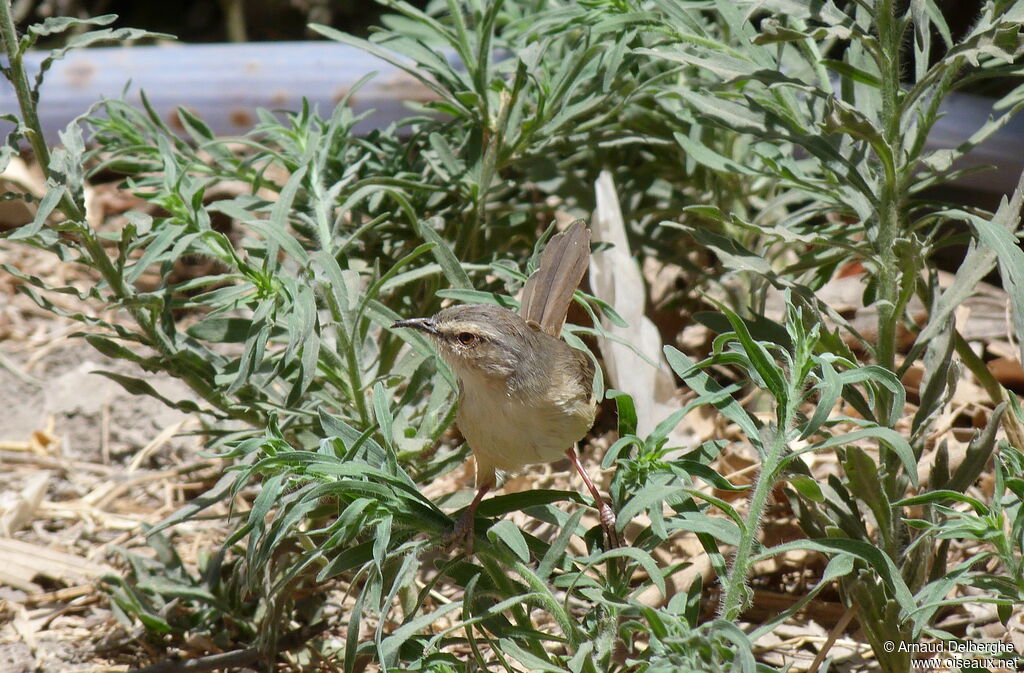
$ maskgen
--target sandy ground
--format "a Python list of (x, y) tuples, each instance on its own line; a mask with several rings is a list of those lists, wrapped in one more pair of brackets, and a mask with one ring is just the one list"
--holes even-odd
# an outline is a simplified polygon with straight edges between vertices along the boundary
[[(0, 526), (0, 669), (5, 673), (99, 671), (117, 662), (103, 655), (104, 645), (114, 648), (132, 638), (114, 619), (107, 602), (94, 588), (98, 572), (111, 570), (118, 562), (111, 545), (140, 546), (139, 523), (158, 521), (180, 504), (181, 495), (154, 477), (198, 459), (199, 437), (174, 433), (199, 428), (195, 420), (151, 398), (129, 394), (119, 384), (94, 372), (104, 370), (139, 376), (133, 365), (108, 359), (83, 340), (70, 336), (80, 325), (41, 312), (9, 282), (0, 284)], [(152, 386), (173, 400), (191, 396), (186, 386), (164, 376), (143, 375)], [(30, 253), (0, 250), (1, 262)], [(31, 575), (34, 563), (46, 571)], [(42, 558), (51, 551), (60, 557)]]

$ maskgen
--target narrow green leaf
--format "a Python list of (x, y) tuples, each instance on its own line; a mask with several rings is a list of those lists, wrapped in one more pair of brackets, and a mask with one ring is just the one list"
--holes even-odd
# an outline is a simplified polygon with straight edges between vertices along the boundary
[[(1012, 308), (1011, 312), (1015, 333), (1024, 336), (1024, 254), (1014, 233), (1019, 225), (1021, 208), (1024, 203), (1024, 173), (1022, 173), (1011, 200), (1004, 199), (990, 222), (980, 218), (971, 218), (970, 222), (977, 232), (982, 243), (994, 251), (999, 263), (1000, 274)], [(1024, 339), (1018, 339), (1018, 347), (1024, 362)]]
[(631, 435), (635, 435), (637, 428), (638, 418), (634, 402), (631, 396), (627, 393), (613, 389), (606, 390), (606, 399), (611, 399), (615, 401), (617, 410), (618, 422), (618, 433), (620, 437)]
[(800, 438), (805, 439), (816, 433), (828, 419), (842, 391), (843, 386), (834, 368), (828, 360), (818, 357), (818, 362), (821, 374), (821, 380), (815, 387), (819, 394), (819, 398), (812, 416), (802, 430)]
[(125, 360), (132, 362), (140, 363), (144, 360), (140, 355), (111, 339), (98, 334), (85, 334), (84, 337), (86, 341), (98, 351), (106, 356), (114, 359)]
[(700, 164), (716, 171), (733, 174), (757, 175), (757, 172), (740, 163), (735, 162), (730, 158), (720, 154), (682, 133), (677, 132), (672, 135), (688, 157), (694, 159)]
[(190, 336), (202, 340), (215, 343), (244, 343), (248, 335), (251, 324), (249, 320), (238, 318), (211, 317), (189, 326), (186, 331)]
[(723, 389), (691, 360), (679, 350), (671, 346), (665, 345), (664, 350), (667, 361), (677, 375), (685, 381), (688, 386), (701, 396), (706, 396), (711, 399), (711, 403), (730, 420), (738, 425), (741, 430), (752, 441), (758, 442), (759, 433), (758, 426), (753, 419), (731, 395), (722, 395)]
[(487, 532), (488, 538), (494, 542), (500, 541), (506, 545), (523, 563), (528, 563), (530, 559), (530, 552), (525, 538), (517, 526), (510, 520), (504, 519), (491, 527)]
[(343, 662), (344, 668), (344, 673), (355, 673), (358, 648), (361, 641), (360, 634), (360, 627), (363, 614), (363, 607), (367, 591), (365, 587), (359, 592), (354, 605), (348, 613), (349, 622), (346, 631), (346, 638)]
[(651, 581), (661, 593), (663, 597), (667, 596), (664, 574), (659, 568), (657, 563), (651, 555), (644, 550), (634, 547), (623, 547), (604, 551), (587, 564), (592, 566), (616, 558), (623, 558), (635, 561), (646, 571)]
[(822, 59), (820, 63), (830, 70), (859, 83), (878, 88), (881, 83), (877, 76), (850, 64), (846, 62), (833, 59)]
[(685, 512), (679, 515), (677, 524), (680, 529), (701, 533), (707, 533), (720, 543), (733, 546), (739, 546), (741, 531), (735, 523), (721, 518), (693, 512)]
[(39, 233), (66, 193), (65, 189), (60, 186), (51, 186), (37, 206), (35, 216), (32, 222), (17, 228), (7, 237), (11, 240), (22, 240), (30, 238)]
[(805, 452), (822, 450), (838, 446), (851, 444), (862, 439), (874, 438), (893, 451), (902, 463), (907, 476), (913, 485), (917, 487), (917, 464), (910, 446), (906, 439), (899, 433), (892, 429), (881, 427), (869, 427), (826, 439), (787, 456), (788, 459)]
[(893, 506), (898, 507), (912, 506), (924, 504), (940, 504), (952, 501), (955, 502), (961, 502), (969, 504), (978, 515), (987, 515), (991, 509), (982, 502), (977, 499), (960, 492), (946, 489), (942, 489), (928, 492), (924, 494), (903, 499), (893, 503)]
[(381, 643), (378, 650), (381, 660), (390, 666), (395, 666), (398, 649), (411, 638), (415, 637), (447, 614), (462, 607), (462, 603), (458, 600), (442, 605), (435, 611), (422, 614), (415, 618), (404, 623), (387, 636)]
[(576, 509), (561, 527), (557, 536), (547, 549), (537, 568), (536, 573), (541, 581), (548, 581), (555, 567), (563, 557), (573, 534), (577, 531), (580, 521), (584, 513), (584, 509)]
[(539, 655), (522, 648), (517, 641), (510, 638), (500, 638), (496, 649), (519, 662), (522, 666), (518, 670), (526, 670), (536, 673), (564, 673), (563, 667), (542, 659)]
[(375, 416), (383, 438), (386, 444), (393, 449), (395, 445), (394, 441), (393, 430), (394, 419), (389, 401), (389, 396), (381, 382), (377, 382), (374, 386), (372, 400)]
[(121, 385), (126, 391), (134, 395), (145, 395), (159, 400), (168, 406), (176, 409), (180, 405), (172, 401), (159, 393), (147, 382), (141, 379), (114, 372), (102, 370), (93, 370), (91, 373), (102, 375), (115, 381)]
[(844, 466), (848, 486), (851, 492), (871, 509), (882, 537), (887, 539), (890, 534), (892, 521), (891, 506), (883, 488), (877, 465), (860, 447), (852, 445), (846, 447)]
[(453, 299), (461, 302), (470, 304), (477, 303), (493, 304), (514, 310), (518, 310), (518, 303), (511, 297), (497, 293), (467, 289), (444, 289), (437, 291), (436, 295), (441, 298)]
[(975, 482), (984, 470), (994, 449), (998, 431), (1001, 426), (1001, 421), (1006, 409), (1006, 402), (1001, 402), (992, 412), (985, 428), (971, 439), (962, 461), (947, 483), (947, 488), (955, 491), (964, 492)]
[(472, 290), (472, 284), (468, 276), (447, 242), (432, 227), (432, 221), (416, 220), (416, 230), (426, 242), (433, 243), (434, 247), (431, 251), (452, 287), (464, 290)]
[(775, 557), (794, 550), (810, 550), (832, 555), (843, 554), (851, 556), (866, 563), (873, 571), (879, 575), (893, 593), (904, 615), (910, 614), (917, 606), (913, 596), (893, 561), (877, 547), (861, 540), (838, 538), (817, 540), (798, 540), (781, 544), (764, 550), (754, 556), (754, 562)]
[(515, 493), (510, 493), (489, 498), (482, 501), (477, 511), (480, 516), (491, 517), (502, 516), (511, 512), (522, 510), (526, 508), (546, 505), (557, 502), (569, 501), (583, 503), (582, 497), (574, 491), (566, 491), (550, 489), (536, 489)]
[(719, 304), (719, 308), (726, 315), (754, 368), (764, 381), (781, 408), (786, 405), (789, 393), (784, 373), (774, 360), (762, 343), (753, 339), (745, 323), (739, 316), (722, 304)]
[(825, 502), (825, 497), (819, 484), (813, 479), (805, 475), (795, 475), (788, 480), (792, 486), (804, 497), (814, 502)]

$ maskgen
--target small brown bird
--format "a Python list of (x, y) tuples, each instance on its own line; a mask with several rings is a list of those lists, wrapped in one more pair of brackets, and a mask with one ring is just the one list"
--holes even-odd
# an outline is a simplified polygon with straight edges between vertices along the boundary
[(515, 470), (529, 464), (551, 462), (568, 455), (593, 497), (610, 547), (620, 546), (613, 513), (578, 460), (575, 445), (593, 425), (597, 405), (592, 390), (594, 365), (586, 354), (559, 338), (573, 294), (589, 264), (590, 232), (582, 220), (577, 220), (564, 232), (552, 238), (541, 257), (539, 268), (528, 280), (523, 291), (520, 314), (495, 305), (463, 305), (446, 308), (431, 317), (396, 321), (392, 327), (411, 327), (429, 335), (443, 359), (452, 367), (460, 382), (459, 406), (456, 422), (475, 455), (477, 494), (456, 525), (452, 541), (464, 540), (467, 555), (472, 553), (474, 514), (483, 496), (496, 485), (496, 470)]

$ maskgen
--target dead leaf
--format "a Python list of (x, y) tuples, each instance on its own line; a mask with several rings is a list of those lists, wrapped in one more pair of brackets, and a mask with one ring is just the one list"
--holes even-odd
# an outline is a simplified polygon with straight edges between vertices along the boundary
[[(612, 247), (593, 254), (589, 272), (590, 285), (596, 295), (609, 303), (627, 323), (627, 327), (620, 327), (603, 318), (602, 325), (606, 331), (633, 345), (636, 351), (617, 341), (602, 338), (598, 340), (609, 385), (630, 394), (634, 401), (638, 418), (638, 433), (644, 437), (664, 418), (679, 408), (676, 398), (676, 387), (662, 354), (662, 340), (656, 327), (645, 315), (646, 293), (642, 274), (630, 251), (618, 198), (611, 175), (605, 170), (595, 184), (597, 207), (591, 222), (595, 241), (611, 242)], [(688, 439), (678, 427), (669, 436), (670, 445), (685, 445)], [(653, 366), (649, 361), (659, 363), (658, 367)]]
[[(19, 492), (15, 494), (0, 494), (0, 533), (5, 537), (10, 537), (13, 532), (21, 529), (33, 519), (44, 497), (52, 475), (50, 471), (43, 470), (32, 473), (25, 479), (25, 483)], [(13, 496), (5, 499), (5, 495)]]
[(29, 593), (37, 593), (41, 590), (34, 582), (36, 578), (41, 576), (70, 585), (94, 581), (98, 577), (113, 570), (110, 567), (89, 561), (81, 556), (64, 552), (40, 545), (7, 538), (0, 538), (0, 581)]

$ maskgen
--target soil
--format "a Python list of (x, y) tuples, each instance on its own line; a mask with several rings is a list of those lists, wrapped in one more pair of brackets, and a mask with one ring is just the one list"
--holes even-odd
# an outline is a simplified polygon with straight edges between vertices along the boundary
[[(174, 493), (167, 479), (154, 478), (198, 459), (199, 435), (174, 435), (199, 428), (197, 421), (153, 398), (129, 394), (119, 384), (97, 373), (100, 369), (143, 378), (162, 394), (173, 400), (193, 397), (183, 384), (168, 377), (140, 373), (134, 365), (105, 357), (82, 339), (71, 335), (82, 326), (40, 311), (7, 275), (0, 283), (0, 443), (0, 595), (0, 671), (7, 673), (50, 673), (127, 670), (126, 656), (134, 635), (115, 619), (106, 597), (96, 591), (97, 569), (115, 570), (122, 564), (113, 546), (143, 547), (139, 523), (156, 523), (181, 504), (183, 493)], [(7, 577), (5, 570), (33, 560), (30, 552), (6, 542), (61, 554), (65, 573), (47, 566), (36, 577), (28, 573)], [(36, 251), (5, 243), (0, 252), (0, 263), (31, 264), (36, 275), (53, 271), (52, 261)]]

